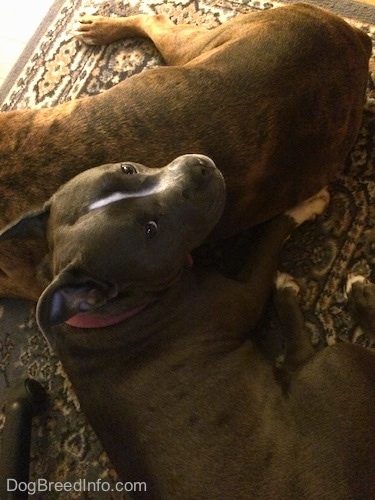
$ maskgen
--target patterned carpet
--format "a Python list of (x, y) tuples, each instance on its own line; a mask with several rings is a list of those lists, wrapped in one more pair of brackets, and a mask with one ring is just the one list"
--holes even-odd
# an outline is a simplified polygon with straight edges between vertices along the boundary
[[(214, 27), (239, 13), (281, 6), (281, 2), (219, 0), (215, 1), (134, 1), (127, 5), (121, 0), (104, 1), (60, 0), (52, 10), (42, 29), (44, 35), (33, 39), (33, 46), (28, 48), (27, 60), (23, 59), (0, 91), (0, 102), (2, 111), (30, 107), (46, 107), (81, 96), (95, 94), (132, 75), (162, 63), (159, 55), (151, 43), (137, 39), (124, 40), (107, 47), (88, 47), (76, 41), (71, 34), (77, 14), (81, 12), (105, 15), (129, 15), (135, 13), (167, 13), (176, 23), (189, 22)], [(307, 224), (294, 233), (283, 250), (280, 267), (294, 275), (302, 286), (302, 305), (308, 328), (316, 348), (355, 336), (358, 342), (367, 344), (361, 333), (352, 322), (346, 310), (343, 289), (347, 273), (353, 271), (375, 280), (375, 98), (374, 81), (369, 78), (368, 103), (360, 134), (348, 160), (346, 172), (330, 187), (332, 199), (328, 212), (316, 222)], [(33, 306), (27, 302), (1, 299), (0, 307), (0, 401), (5, 400), (9, 387), (28, 376), (36, 378), (48, 389), (51, 399), (51, 408), (34, 422), (31, 453), (31, 479), (44, 478), (50, 481), (74, 482), (84, 478), (88, 481), (95, 481), (100, 478), (112, 486), (116, 475), (82, 414), (57, 359), (50, 353), (34, 322)], [(354, 2), (313, 1), (357, 18), (349, 20), (370, 34), (375, 42), (375, 25), (366, 24), (366, 20), (375, 18), (375, 8), (369, 6), (353, 8)], [(110, 493), (86, 495), (78, 493), (49, 493), (47, 498), (96, 498), (122, 498)], [(0, 414), (0, 428), (4, 425), (5, 407), (3, 403)], [(272, 329), (275, 323), (270, 313), (266, 324)], [(375, 75), (375, 57), (371, 62), (372, 77)]]

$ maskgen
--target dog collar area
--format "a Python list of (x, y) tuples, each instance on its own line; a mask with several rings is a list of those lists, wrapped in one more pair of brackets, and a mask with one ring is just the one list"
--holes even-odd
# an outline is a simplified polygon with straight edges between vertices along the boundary
[(130, 310), (117, 315), (102, 315), (86, 312), (77, 314), (72, 317), (65, 322), (68, 325), (72, 327), (86, 329), (91, 329), (104, 328), (110, 326), (115, 325), (124, 321), (141, 312), (148, 304), (145, 304)]

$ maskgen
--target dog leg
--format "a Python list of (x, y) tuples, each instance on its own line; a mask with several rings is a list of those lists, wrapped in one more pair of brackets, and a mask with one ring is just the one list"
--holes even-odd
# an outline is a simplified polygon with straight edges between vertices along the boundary
[(140, 14), (134, 16), (113, 18), (97, 16), (83, 16), (79, 21), (79, 25), (74, 33), (77, 38), (90, 45), (108, 44), (117, 40), (128, 37), (142, 37), (151, 39), (168, 65), (181, 65), (193, 59), (203, 52), (208, 40), (212, 38), (212, 31), (201, 26), (189, 25), (176, 25), (166, 16), (162, 14), (153, 16)]
[(88, 44), (107, 44), (123, 38), (136, 36), (151, 39), (161, 54), (167, 65), (183, 65), (201, 56), (205, 57), (215, 52), (225, 45), (247, 36), (250, 24), (260, 18), (258, 13), (253, 15), (239, 16), (213, 29), (209, 29), (202, 26), (187, 24), (175, 25), (165, 14), (151, 15), (138, 15), (126, 17), (111, 18), (98, 16), (83, 16), (79, 21), (79, 25), (74, 33), (77, 38)]
[(307, 220), (313, 220), (318, 215), (323, 213), (329, 202), (329, 195), (328, 191), (324, 189), (311, 198), (301, 203), (296, 207), (269, 221), (264, 224), (262, 233), (256, 245), (256, 254), (252, 253), (250, 258), (238, 277), (240, 281), (246, 282), (247, 287), (252, 296), (251, 305), (255, 324), (261, 316), (265, 305), (271, 290), (273, 281), (277, 271), (278, 259), (279, 253), (284, 242), (295, 228)]
[(275, 282), (275, 289), (273, 299), (282, 325), (285, 342), (285, 358), (282, 369), (292, 373), (301, 366), (314, 355), (314, 350), (307, 332), (305, 326), (304, 318), (299, 303), (299, 287), (293, 277), (285, 273), (278, 273)]
[[(295, 371), (314, 355), (314, 350), (306, 330), (304, 319), (299, 303), (299, 286), (291, 276), (285, 273), (278, 273), (276, 280), (276, 290), (274, 293), (274, 302), (283, 328), (283, 332), (285, 340), (285, 357), (282, 369), (279, 374), (283, 374), (282, 380), (287, 384), (289, 379), (284, 376)], [(313, 220), (324, 211), (328, 204), (330, 199), (328, 191), (324, 189), (315, 196), (307, 200), (296, 207), (286, 212), (297, 226), (308, 220)]]
[(125, 17), (110, 17), (86, 15), (79, 19), (76, 29), (73, 33), (77, 38), (90, 45), (106, 45), (121, 39), (131, 37), (137, 37), (152, 38), (149, 34), (152, 30), (147, 27), (151, 24), (155, 24), (155, 27), (159, 25), (164, 25), (166, 30), (172, 29), (174, 25), (165, 15), (152, 16), (140, 14), (140, 15)]
[(361, 328), (370, 341), (375, 341), (375, 284), (372, 283), (364, 277), (359, 275), (349, 274), (348, 277), (345, 289), (348, 300), (349, 309), (354, 320)]

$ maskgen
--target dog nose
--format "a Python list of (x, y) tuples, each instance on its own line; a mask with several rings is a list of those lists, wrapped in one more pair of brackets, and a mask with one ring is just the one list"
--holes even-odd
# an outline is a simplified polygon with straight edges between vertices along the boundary
[(223, 179), (222, 175), (211, 158), (201, 154), (186, 154), (177, 158), (167, 166), (167, 174), (168, 182), (172, 182), (174, 186), (178, 185), (184, 188), (184, 192), (186, 197), (188, 192), (200, 191), (205, 190), (208, 186), (216, 184), (219, 185), (223, 183)]
[(217, 172), (216, 166), (212, 159), (206, 156), (202, 155), (194, 154), (196, 155), (187, 155), (185, 158), (186, 163), (185, 167), (187, 167), (190, 174), (191, 179), (195, 184), (200, 185), (205, 184), (211, 180), (212, 176)]

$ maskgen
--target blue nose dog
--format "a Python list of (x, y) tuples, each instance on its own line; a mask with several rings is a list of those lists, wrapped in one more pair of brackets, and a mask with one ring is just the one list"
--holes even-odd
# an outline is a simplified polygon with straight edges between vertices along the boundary
[[(286, 352), (284, 365), (278, 370), (265, 359), (250, 337), (260, 317), (273, 283), (280, 248), (295, 226), (322, 213), (329, 200), (326, 191), (265, 223), (248, 262), (237, 281), (191, 263), (189, 253), (212, 229), (224, 206), (224, 182), (209, 158), (194, 155), (182, 157), (155, 174), (137, 164), (121, 164), (98, 167), (77, 176), (54, 195), (39, 212), (27, 215), (3, 232), (0, 239), (42, 236), (49, 241), (49, 255), (45, 264), (47, 283), (37, 307), (38, 323), (61, 360), (77, 394), (82, 407), (122, 479), (146, 485), (134, 498), (153, 499), (252, 499), (256, 500), (304, 498), (373, 498), (375, 494), (375, 353), (359, 346), (341, 343), (314, 354), (303, 325), (294, 282), (282, 275), (278, 277), (276, 297), (280, 317), (285, 327)], [(362, 298), (362, 317), (367, 309)]]

